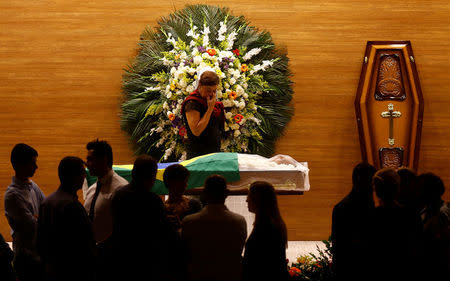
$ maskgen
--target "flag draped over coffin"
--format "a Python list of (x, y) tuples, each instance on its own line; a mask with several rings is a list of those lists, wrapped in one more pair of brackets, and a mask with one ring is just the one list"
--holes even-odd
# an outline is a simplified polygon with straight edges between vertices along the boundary
[[(154, 187), (151, 189), (154, 193), (162, 195), (169, 193), (163, 182), (163, 175), (165, 168), (173, 164), (180, 164), (186, 167), (190, 172), (190, 177), (188, 183), (188, 189), (196, 188), (203, 186), (207, 177), (214, 174), (218, 174), (224, 176), (228, 182), (234, 182), (240, 180), (238, 158), (238, 153), (214, 153), (210, 154), (204, 155), (180, 162), (162, 163), (158, 163), (158, 170)], [(115, 172), (130, 182), (131, 180), (131, 172), (134, 165), (114, 165), (113, 168)], [(88, 174), (86, 178), (89, 186), (93, 184), (98, 179), (95, 177)]]

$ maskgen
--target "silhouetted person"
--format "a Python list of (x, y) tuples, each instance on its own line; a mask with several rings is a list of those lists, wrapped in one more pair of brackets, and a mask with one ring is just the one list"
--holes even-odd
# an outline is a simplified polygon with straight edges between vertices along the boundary
[(113, 155), (111, 146), (105, 141), (94, 140), (88, 143), (86, 147), (88, 151), (86, 162), (90, 175), (95, 176), (98, 178), (97, 182), (90, 186), (86, 193), (85, 203), (84, 206), (92, 223), (94, 235), (94, 237), (97, 243), (104, 241), (111, 235), (112, 229), (111, 201), (114, 193), (117, 189), (129, 183), (112, 169), (113, 161)]
[(396, 200), (399, 204), (413, 211), (419, 212), (418, 208), (417, 187), (417, 176), (414, 170), (407, 168), (400, 168), (397, 172), (400, 177), (400, 184), (399, 189)]
[(418, 231), (420, 224), (419, 218), (398, 204), (395, 200), (400, 184), (400, 178), (396, 171), (390, 168), (386, 168), (378, 171), (374, 176), (373, 181), (376, 194), (379, 199), (379, 206), (375, 209), (374, 232), (373, 249), (374, 259), (372, 263), (371, 262), (373, 275), (378, 280), (409, 280), (418, 274), (420, 268), (415, 266), (417, 261)]
[(373, 166), (367, 163), (360, 163), (353, 168), (352, 180), (353, 186), (349, 194), (334, 207), (332, 215), (332, 233), (331, 233), (333, 257), (333, 270), (338, 280), (360, 280), (366, 275), (368, 263), (367, 259), (370, 257), (369, 249), (370, 237), (372, 231), (374, 208), (372, 181), (373, 176), (377, 170)]
[(45, 270), (46, 280), (52, 281), (77, 280), (94, 280), (94, 255), (95, 243), (92, 231), (91, 223), (83, 206), (78, 200), (77, 191), (81, 189), (86, 174), (83, 160), (77, 157), (68, 156), (61, 160), (58, 167), (58, 174), (60, 181), (60, 185), (56, 192), (47, 197), (41, 205), (38, 223), (38, 229), (37, 244), (40, 255), (45, 266)]
[(418, 176), (418, 181), (424, 192), (424, 198), (425, 207), (421, 213), (421, 217), (424, 228), (424, 247), (425, 251), (424, 255), (425, 267), (432, 277), (436, 278), (447, 278), (450, 274), (450, 204), (443, 201), (441, 197), (445, 192), (445, 187), (443, 182), (440, 177), (432, 173), (425, 173)]
[(244, 217), (228, 210), (224, 203), (228, 193), (227, 185), (225, 178), (219, 175), (212, 175), (206, 179), (203, 192), (207, 205), (199, 212), (185, 217), (182, 222), (182, 239), (186, 244), (188, 251), (188, 280), (197, 281), (215, 281), (219, 280), (228, 281), (233, 280), (237, 281), (241, 280), (242, 268), (241, 263), (242, 259), (241, 255), (247, 235), (246, 222)]
[(5, 241), (2, 235), (0, 233), (0, 280), (5, 281), (16, 281), (16, 277), (12, 266), (12, 262), (14, 257), (14, 253), (13, 252)]
[[(167, 219), (163, 202), (159, 196), (151, 191), (154, 184), (157, 170), (157, 163), (149, 156), (144, 155), (137, 158), (134, 163), (131, 183), (117, 190), (112, 202), (113, 222), (113, 233), (112, 237), (113, 245), (115, 280), (180, 280), (183, 269), (179, 236), (170, 226)], [(174, 260), (178, 261), (177, 265), (173, 264)]]
[(44, 195), (40, 188), (29, 178), (33, 177), (37, 168), (37, 160), (38, 154), (36, 150), (26, 144), (20, 143), (15, 145), (11, 153), (11, 163), (15, 171), (15, 175), (12, 179), (12, 183), (8, 187), (5, 194), (5, 214), (10, 226), (12, 230), (14, 256), (14, 267), (19, 280), (40, 280), (42, 277), (42, 268), (36, 248), (36, 235), (37, 221), (40, 205), (44, 199)]
[(202, 207), (201, 202), (197, 199), (189, 197), (184, 195), (188, 182), (190, 173), (183, 165), (175, 164), (166, 168), (163, 175), (164, 184), (169, 191), (169, 196), (165, 203), (167, 214), (172, 225), (177, 231), (181, 230), (181, 220), (186, 216), (200, 211)]
[(249, 212), (255, 213), (254, 227), (246, 243), (243, 261), (243, 281), (258, 280), (280, 280), (278, 281), (288, 280), (289, 277), (287, 269), (286, 255), (287, 239), (287, 231), (286, 226), (280, 214), (275, 191), (272, 185), (267, 182), (259, 181), (251, 184), (247, 199)]

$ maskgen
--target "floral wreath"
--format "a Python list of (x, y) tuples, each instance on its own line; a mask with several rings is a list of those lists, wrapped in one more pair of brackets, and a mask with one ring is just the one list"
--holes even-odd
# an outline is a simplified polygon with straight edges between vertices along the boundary
[(182, 102), (195, 89), (198, 71), (207, 67), (214, 69), (220, 78), (217, 93), (217, 99), (223, 103), (225, 112), (225, 133), (220, 145), (223, 152), (244, 152), (269, 156), (273, 154), (276, 140), (282, 135), (283, 130), (291, 118), (293, 112), (290, 103), (292, 96), (292, 83), (289, 78), (288, 59), (285, 53), (275, 49), (270, 33), (253, 28), (243, 16), (238, 17), (230, 15), (228, 8), (204, 5), (190, 5), (173, 13), (159, 21), (159, 29), (146, 28), (140, 38), (138, 54), (123, 76), (123, 92), (125, 100), (122, 105), (121, 127), (130, 135), (137, 154), (148, 154), (162, 161), (185, 160), (185, 142), (187, 137), (180, 110)]

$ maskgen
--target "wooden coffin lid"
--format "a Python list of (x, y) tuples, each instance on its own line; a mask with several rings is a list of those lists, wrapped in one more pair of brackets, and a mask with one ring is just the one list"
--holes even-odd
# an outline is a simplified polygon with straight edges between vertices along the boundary
[[(417, 170), (418, 164), (423, 113), (423, 99), (414, 58), (410, 41), (368, 41), (365, 53), (355, 104), (356, 116), (362, 155), (362, 159), (378, 168), (389, 167), (397, 168), (401, 166)], [(390, 122), (390, 113), (394, 116)], [(392, 134), (394, 139), (389, 140)]]

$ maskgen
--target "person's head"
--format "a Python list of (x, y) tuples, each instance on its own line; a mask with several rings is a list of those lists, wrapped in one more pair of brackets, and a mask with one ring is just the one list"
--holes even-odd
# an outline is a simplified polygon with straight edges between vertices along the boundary
[(371, 197), (373, 192), (372, 185), (372, 179), (376, 171), (375, 167), (370, 164), (366, 163), (359, 163), (354, 167), (352, 175), (353, 191), (359, 194), (370, 194)]
[(166, 168), (163, 174), (163, 180), (165, 185), (169, 191), (170, 196), (174, 196), (177, 197), (182, 196), (186, 189), (188, 181), (190, 174), (187, 168), (182, 165), (178, 164), (173, 164)]
[(284, 243), (287, 243), (287, 233), (286, 226), (281, 216), (278, 206), (277, 198), (276, 193), (274, 187), (270, 183), (263, 181), (256, 181), (251, 184), (249, 190), (247, 198), (249, 212), (255, 213), (255, 225), (261, 222), (268, 222), (280, 229), (284, 239)]
[(411, 201), (415, 200), (416, 186), (417, 175), (416, 175), (415, 171), (409, 168), (401, 168), (397, 170), (397, 172), (400, 178), (400, 182), (399, 191), (397, 197), (397, 201), (402, 204), (410, 204), (414, 203)]
[(105, 141), (101, 141), (97, 139), (88, 143), (86, 146), (87, 151), (88, 151), (86, 164), (88, 168), (91, 175), (100, 177), (106, 174), (110, 170), (112, 169), (113, 157), (112, 149), (110, 145)]
[(211, 98), (216, 95), (216, 91), (219, 83), (219, 77), (215, 72), (211, 71), (204, 71), (199, 78), (198, 86), (198, 90), (203, 98), (207, 98), (207, 97)]
[(207, 204), (224, 204), (226, 198), (228, 194), (227, 184), (226, 180), (223, 176), (219, 175), (210, 175), (206, 180), (204, 186), (203, 195), (205, 200)]
[(247, 198), (248, 206), (249, 211), (256, 214), (268, 215), (271, 216), (275, 213), (279, 213), (277, 199), (274, 187), (270, 183), (263, 181), (256, 181), (251, 184), (249, 190)]
[(23, 143), (20, 143), (15, 145), (11, 152), (11, 158), (10, 158), (12, 166), (16, 173), (16, 176), (27, 178), (32, 177), (38, 167), (37, 162), (38, 153), (35, 149), (28, 145)]
[(377, 197), (380, 199), (380, 204), (392, 204), (396, 197), (399, 188), (400, 182), (400, 177), (394, 169), (389, 168), (385, 168), (376, 172), (373, 178), (373, 183)]
[(86, 176), (85, 166), (83, 160), (77, 157), (71, 156), (67, 156), (62, 159), (59, 164), (58, 169), (58, 174), (62, 188), (70, 192), (75, 192), (81, 188), (83, 184), (84, 180)]
[(422, 192), (424, 203), (427, 205), (431, 205), (435, 204), (440, 203), (441, 197), (445, 192), (445, 187), (443, 182), (441, 178), (435, 174), (428, 172), (430, 173), (423, 173), (418, 176), (418, 183)]
[(150, 190), (154, 184), (157, 172), (157, 162), (151, 157), (147, 155), (141, 155), (135, 160), (132, 171), (132, 179), (131, 183), (135, 186), (146, 190)]

